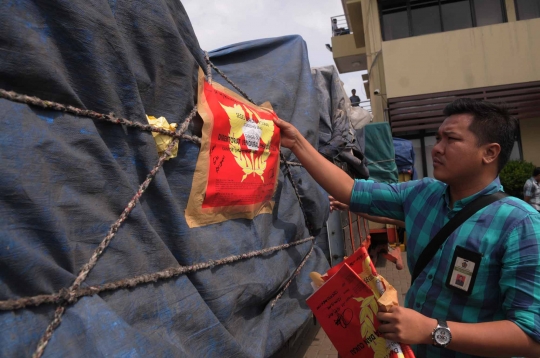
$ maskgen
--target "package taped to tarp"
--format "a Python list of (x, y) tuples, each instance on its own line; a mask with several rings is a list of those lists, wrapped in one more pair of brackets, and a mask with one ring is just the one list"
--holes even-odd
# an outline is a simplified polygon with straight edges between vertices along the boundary
[(273, 205), (272, 198), (276, 187), (279, 168), (280, 132), (274, 121), (277, 117), (268, 102), (258, 107), (218, 83), (210, 84), (205, 78), (203, 71), (199, 69), (198, 110), (204, 122), (202, 131), (201, 148), (193, 180), (192, 188), (186, 211), (187, 224), (192, 228), (220, 222), (230, 219), (243, 218), (251, 219), (260, 214), (272, 212)]

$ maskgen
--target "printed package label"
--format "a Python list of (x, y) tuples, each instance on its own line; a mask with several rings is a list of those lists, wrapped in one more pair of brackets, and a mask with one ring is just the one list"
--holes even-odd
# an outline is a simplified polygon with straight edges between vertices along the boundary
[(236, 218), (253, 218), (259, 214), (272, 212), (273, 205), (272, 198), (276, 187), (279, 167), (280, 135), (279, 129), (274, 123), (276, 116), (269, 103), (257, 106), (215, 82), (208, 84), (201, 69), (199, 69), (198, 111), (203, 120), (201, 148), (186, 212), (187, 223), (191, 227), (197, 227)]

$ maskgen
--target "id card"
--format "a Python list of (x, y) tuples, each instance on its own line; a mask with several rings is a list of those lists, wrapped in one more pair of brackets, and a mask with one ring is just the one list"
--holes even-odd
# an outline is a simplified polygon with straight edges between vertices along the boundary
[(472, 291), (480, 265), (481, 261), (483, 255), (477, 252), (472, 251), (459, 246), (457, 246), (454, 252), (454, 255), (452, 260), (447, 278), (446, 285), (449, 288), (467, 295), (470, 295)]

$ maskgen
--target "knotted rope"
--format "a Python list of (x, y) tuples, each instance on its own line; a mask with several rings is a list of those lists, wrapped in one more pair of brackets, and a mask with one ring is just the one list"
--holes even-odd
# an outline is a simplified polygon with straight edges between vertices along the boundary
[(143, 131), (160, 133), (175, 138), (189, 140), (195, 143), (200, 144), (201, 139), (196, 136), (192, 136), (181, 133), (161, 128), (146, 124), (130, 121), (124, 118), (118, 117), (113, 113), (108, 114), (104, 114), (90, 110), (82, 109), (68, 105), (64, 105), (59, 103), (21, 94), (11, 91), (0, 89), (0, 97), (11, 101), (26, 104), (45, 109), (60, 111), (83, 117), (88, 117), (96, 120), (123, 125)]

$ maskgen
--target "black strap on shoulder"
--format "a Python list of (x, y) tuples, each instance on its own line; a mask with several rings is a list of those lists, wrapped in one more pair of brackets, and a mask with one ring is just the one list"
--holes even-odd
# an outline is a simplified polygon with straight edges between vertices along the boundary
[(472, 201), (456, 214), (430, 241), (417, 260), (412, 276), (411, 285), (419, 275), (425, 268), (434, 256), (437, 251), (450, 235), (469, 218), (481, 209), (496, 201), (497, 201), (509, 195), (501, 191), (488, 195), (481, 196)]

